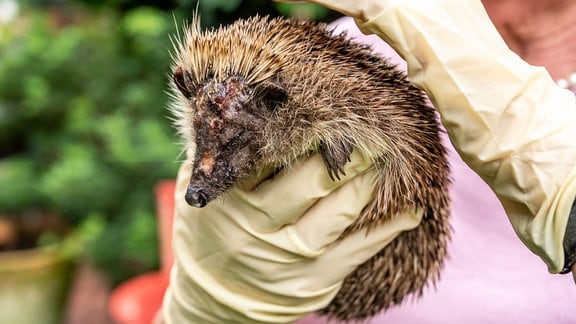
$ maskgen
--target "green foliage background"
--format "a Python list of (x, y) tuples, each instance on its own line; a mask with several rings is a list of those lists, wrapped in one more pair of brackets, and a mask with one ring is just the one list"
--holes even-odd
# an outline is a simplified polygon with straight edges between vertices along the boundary
[(166, 87), (169, 64), (170, 35), (199, 8), (204, 26), (226, 24), (238, 18), (255, 14), (298, 15), (317, 20), (334, 18), (334, 14), (318, 7), (277, 4), (267, 0), (204, 0), (198, 4), (192, 0), (170, 1), (96, 0), (74, 1), (29, 1), (22, 1), (19, 15), (13, 22), (0, 26), (0, 214), (16, 214), (31, 209), (49, 210), (60, 214), (81, 233), (86, 245), (86, 257), (107, 272), (115, 283), (158, 267), (158, 245), (153, 193), (153, 187), (161, 179), (174, 178), (178, 169), (181, 148), (168, 117)]

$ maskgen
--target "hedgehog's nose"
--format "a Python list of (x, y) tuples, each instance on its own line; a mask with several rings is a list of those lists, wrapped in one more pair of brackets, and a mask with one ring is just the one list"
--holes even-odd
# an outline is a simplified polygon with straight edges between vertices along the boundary
[(186, 192), (185, 197), (186, 202), (191, 206), (195, 207), (200, 208), (204, 207), (207, 203), (207, 196), (203, 189), (195, 186), (193, 185), (189, 185)]

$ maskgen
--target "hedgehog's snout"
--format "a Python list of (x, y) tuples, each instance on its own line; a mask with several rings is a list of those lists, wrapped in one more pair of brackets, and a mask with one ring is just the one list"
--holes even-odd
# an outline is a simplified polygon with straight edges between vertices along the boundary
[(187, 187), (185, 198), (186, 202), (191, 206), (195, 207), (200, 208), (204, 207), (208, 202), (208, 196), (205, 191), (201, 188), (191, 184)]

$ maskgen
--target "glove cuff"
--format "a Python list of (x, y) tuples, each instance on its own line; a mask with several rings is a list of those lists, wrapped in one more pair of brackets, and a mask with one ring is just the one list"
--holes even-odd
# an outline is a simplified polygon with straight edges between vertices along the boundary
[(564, 274), (572, 272), (572, 266), (576, 261), (576, 199), (571, 208), (569, 217), (565, 233), (563, 245), (564, 249), (565, 256), (564, 267), (560, 272), (560, 274)]

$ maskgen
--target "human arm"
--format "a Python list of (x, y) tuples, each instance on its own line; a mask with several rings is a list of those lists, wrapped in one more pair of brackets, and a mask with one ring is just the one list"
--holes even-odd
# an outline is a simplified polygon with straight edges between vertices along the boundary
[(439, 111), (452, 142), (464, 160), (487, 182), (497, 195), (506, 211), (515, 230), (523, 242), (546, 262), (550, 272), (556, 273), (562, 271), (566, 258), (568, 266), (573, 260), (564, 257), (574, 254), (569, 240), (576, 225), (568, 221), (576, 190), (576, 145), (573, 140), (576, 134), (576, 102), (573, 94), (556, 86), (544, 68), (530, 66), (510, 51), (490, 21), (479, 1), (431, 0), (371, 1), (320, 1), (315, 2), (353, 16), (364, 31), (377, 34), (388, 42), (407, 61), (409, 78), (425, 90)]

